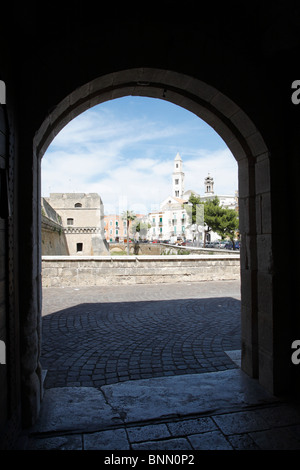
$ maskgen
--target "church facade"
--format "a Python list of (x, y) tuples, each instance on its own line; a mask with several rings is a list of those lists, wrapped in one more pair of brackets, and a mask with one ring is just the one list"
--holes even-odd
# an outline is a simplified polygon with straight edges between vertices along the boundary
[[(187, 207), (191, 193), (200, 198), (200, 202), (205, 202), (216, 197), (220, 199), (220, 205), (225, 208), (238, 210), (238, 196), (237, 192), (233, 195), (219, 195), (214, 193), (214, 179), (209, 173), (204, 182), (204, 193), (202, 196), (195, 191), (190, 189), (185, 191), (185, 175), (183, 171), (183, 160), (178, 152), (174, 160), (174, 167), (172, 175), (172, 193), (160, 203), (160, 210), (149, 213), (148, 218), (151, 227), (148, 232), (148, 239), (152, 241), (156, 240), (174, 243), (181, 240), (194, 240), (196, 237), (200, 242), (204, 240), (205, 228), (204, 223), (200, 226), (192, 225), (188, 213)], [(221, 238), (218, 234), (212, 232), (206, 235), (209, 241), (215, 241)]]

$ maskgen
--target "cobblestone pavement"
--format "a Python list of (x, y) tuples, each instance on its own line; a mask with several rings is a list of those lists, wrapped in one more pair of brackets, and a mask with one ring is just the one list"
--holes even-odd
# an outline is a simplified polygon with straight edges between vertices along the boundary
[(225, 352), (240, 349), (240, 281), (210, 281), (210, 282), (150, 285), (132, 285), (71, 288), (43, 288), (42, 366), (47, 372), (44, 388), (74, 386), (87, 386), (100, 387), (104, 385), (138, 379), (220, 371), (238, 367)]

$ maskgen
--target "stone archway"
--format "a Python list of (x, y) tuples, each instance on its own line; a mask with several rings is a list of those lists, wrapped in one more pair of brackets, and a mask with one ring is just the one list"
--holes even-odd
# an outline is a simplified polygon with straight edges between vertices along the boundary
[[(272, 311), (272, 252), (271, 239), (272, 231), (270, 211), (271, 202), (269, 152), (259, 131), (241, 108), (219, 91), (198, 79), (172, 71), (149, 68), (135, 68), (101, 76), (78, 88), (71, 93), (50, 112), (35, 135), (33, 149), (36, 166), (33, 184), (37, 191), (37, 201), (40, 201), (40, 160), (51, 141), (68, 122), (87, 109), (102, 102), (127, 95), (152, 97), (167, 100), (192, 112), (208, 123), (224, 140), (238, 162), (239, 187), (240, 227), (242, 243), (241, 253), (242, 317), (242, 369), (252, 377), (258, 378), (261, 384), (271, 393), (275, 393), (274, 376), (274, 356), (271, 324), (273, 320)], [(36, 241), (33, 256), (36, 261), (41, 258), (40, 247), (40, 222), (38, 214), (33, 221)], [(40, 354), (40, 341), (37, 335), (36, 355)], [(258, 280), (266, 287), (266, 291), (258, 286)], [(25, 393), (36, 395), (29, 387)], [(40, 281), (37, 289), (41, 289)]]

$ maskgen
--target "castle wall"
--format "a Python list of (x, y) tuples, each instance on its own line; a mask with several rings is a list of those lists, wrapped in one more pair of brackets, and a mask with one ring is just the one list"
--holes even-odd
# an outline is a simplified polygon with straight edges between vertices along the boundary
[(159, 256), (117, 256), (81, 257), (77, 256), (65, 257), (46, 256), (42, 258), (42, 281), (44, 287), (87, 286), (146, 283), (197, 281), (220, 280), (230, 280), (239, 279), (240, 273), (240, 255), (224, 255), (181, 255)]

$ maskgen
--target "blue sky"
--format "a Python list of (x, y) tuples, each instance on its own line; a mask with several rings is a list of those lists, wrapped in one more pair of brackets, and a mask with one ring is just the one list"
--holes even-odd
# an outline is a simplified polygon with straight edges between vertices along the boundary
[(145, 213), (158, 208), (159, 203), (171, 194), (173, 165), (175, 156), (179, 152), (183, 161), (183, 170), (185, 174), (185, 190), (191, 189), (201, 194), (204, 192), (204, 179), (209, 172), (214, 177), (216, 194), (234, 194), (238, 188), (237, 163), (225, 143), (212, 128), (192, 113), (174, 104), (158, 99), (128, 96), (106, 102), (90, 109), (71, 121), (56, 137), (49, 146), (42, 160), (42, 196), (46, 197), (53, 192), (95, 192), (100, 195), (104, 204), (105, 213), (119, 213), (126, 209), (132, 210), (138, 213)]

